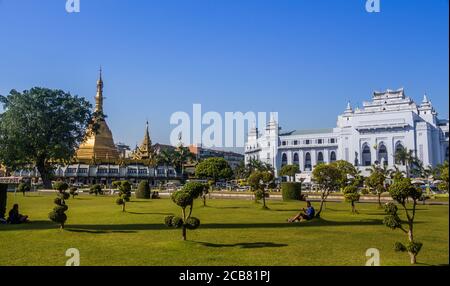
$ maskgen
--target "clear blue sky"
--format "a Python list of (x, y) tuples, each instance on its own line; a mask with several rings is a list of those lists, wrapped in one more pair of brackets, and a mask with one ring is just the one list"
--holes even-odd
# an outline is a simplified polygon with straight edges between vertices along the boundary
[(103, 65), (105, 88), (105, 110), (116, 142), (121, 141), (133, 146), (142, 139), (146, 120), (150, 120), (151, 134), (154, 142), (168, 143), (172, 127), (169, 123), (170, 115), (177, 110), (191, 112), (193, 103), (202, 103), (204, 111), (216, 111), (222, 113), (229, 111), (277, 111), (283, 130), (334, 127), (337, 115), (343, 111), (349, 99), (355, 106), (369, 99), (374, 90), (405, 88), (407, 95), (419, 101), (426, 91), (441, 117), (448, 118), (449, 84), (448, 0), (381, 0), (381, 13), (368, 14), (365, 10), (365, 0), (202, 0), (130, 0), (81, 0), (81, 14), (68, 14), (65, 10), (65, 0), (0, 0), (0, 94), (7, 94), (12, 88), (22, 90), (37, 86), (63, 89), (87, 98), (93, 103), (99, 66)]

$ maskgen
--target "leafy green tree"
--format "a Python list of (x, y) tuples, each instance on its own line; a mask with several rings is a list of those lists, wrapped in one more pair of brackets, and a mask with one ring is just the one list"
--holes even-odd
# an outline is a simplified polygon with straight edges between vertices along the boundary
[(127, 181), (116, 181), (112, 183), (114, 187), (118, 188), (119, 192), (119, 198), (117, 198), (116, 203), (117, 205), (121, 205), (122, 207), (122, 211), (125, 212), (126, 210), (126, 203), (130, 201), (131, 195), (131, 184)]
[(23, 182), (18, 185), (17, 190), (18, 191), (23, 193), (23, 196), (27, 195), (26, 194), (26, 192), (30, 192), (31, 188), (30, 183), (28, 182)]
[(54, 222), (59, 224), (61, 229), (64, 229), (65, 223), (67, 219), (67, 215), (65, 213), (68, 209), (68, 207), (66, 203), (66, 200), (68, 200), (70, 196), (66, 191), (69, 187), (67, 183), (59, 181), (52, 185), (54, 189), (58, 191), (57, 199), (56, 197), (54, 201), (56, 205), (53, 210), (49, 214), (49, 219)]
[(448, 192), (449, 190), (449, 168), (448, 161), (446, 161), (441, 165), (437, 166), (437, 170), (435, 172), (436, 174), (436, 178), (440, 180), (440, 182), (438, 185), (438, 189), (444, 192)]
[(266, 204), (266, 190), (273, 181), (274, 177), (273, 173), (266, 171), (255, 171), (249, 176), (248, 181), (248, 183), (251, 188), (255, 193), (255, 200), (260, 199), (264, 200), (263, 201), (263, 209), (268, 209), (267, 205)]
[(195, 176), (201, 179), (209, 179), (214, 181), (214, 183), (222, 179), (229, 179), (233, 176), (233, 172), (227, 161), (223, 158), (218, 158), (214, 157), (212, 158), (208, 158), (200, 162), (196, 167), (195, 172)]
[(373, 193), (377, 195), (379, 208), (382, 208), (381, 199), (381, 195), (385, 192), (387, 192), (387, 187), (386, 180), (389, 173), (385, 166), (381, 167), (376, 165), (372, 165), (371, 169), (369, 169), (370, 174), (365, 180), (365, 182), (367, 186), (371, 191)]
[(327, 199), (330, 193), (334, 191), (339, 190), (340, 186), (340, 180), (342, 179), (342, 175), (341, 171), (331, 164), (318, 164), (314, 169), (312, 173), (312, 180), (318, 185), (321, 190), (321, 202), (320, 207), (315, 217), (320, 217), (323, 207), (323, 206)]
[(103, 192), (102, 185), (98, 184), (95, 184), (91, 186), (89, 192), (90, 194), (94, 194), (95, 196), (102, 195), (103, 195)]
[(415, 158), (413, 150), (409, 150), (403, 147), (398, 149), (395, 153), (394, 159), (396, 164), (400, 164), (405, 166), (406, 168), (406, 177), (409, 178), (410, 176), (410, 169), (416, 159)]
[(279, 176), (287, 176), (289, 179), (289, 181), (293, 181), (294, 178), (297, 173), (300, 173), (300, 170), (298, 165), (286, 165), (282, 167), (279, 173)]
[(358, 213), (355, 206), (355, 202), (358, 202), (360, 198), (360, 194), (358, 192), (358, 187), (355, 185), (349, 185), (344, 188), (343, 193), (346, 201), (351, 203), (352, 211), (353, 214)]
[[(4, 112), (0, 114), (0, 163), (15, 169), (36, 167), (42, 179), (44, 187), (51, 188), (51, 179), (55, 164), (63, 162), (68, 163), (73, 157), (76, 149), (85, 137), (85, 130), (91, 122), (94, 115), (91, 111), (91, 104), (86, 100), (60, 90), (35, 87), (22, 93), (12, 90), (8, 96), (0, 96), (0, 102), (3, 106)], [(93, 130), (97, 129), (95, 125)]]
[[(197, 182), (191, 182), (184, 185), (182, 189), (173, 193), (171, 197), (174, 203), (181, 207), (182, 211), (182, 217), (172, 216), (167, 216), (165, 219), (165, 224), (169, 227), (182, 228), (182, 236), (183, 240), (187, 240), (187, 229), (197, 229), (200, 225), (200, 221), (198, 218), (192, 217), (192, 212), (193, 208), (194, 200), (200, 196), (204, 190), (205, 185)], [(189, 211), (187, 214), (187, 209), (189, 206)]]
[(331, 163), (329, 164), (336, 168), (340, 172), (340, 176), (338, 180), (339, 188), (342, 190), (347, 186), (353, 183), (353, 180), (361, 178), (357, 176), (359, 175), (359, 174), (355, 167), (350, 163), (344, 160), (339, 160)]
[[(416, 264), (416, 258), (422, 247), (422, 243), (415, 240), (414, 235), (414, 221), (415, 219), (417, 202), (422, 197), (422, 191), (414, 186), (409, 178), (404, 178), (394, 182), (389, 188), (389, 192), (391, 196), (402, 208), (407, 219), (406, 223), (406, 227), (404, 227), (403, 223), (398, 214), (398, 206), (392, 202), (385, 205), (385, 211), (387, 214), (383, 221), (386, 226), (394, 230), (399, 229), (408, 235), (408, 243), (406, 246), (399, 242), (395, 243), (395, 251), (408, 252), (410, 256), (410, 260), (411, 264)], [(407, 203), (408, 198), (412, 198), (412, 208), (408, 208)]]
[(406, 174), (406, 172), (402, 171), (397, 167), (399, 166), (394, 165), (393, 170), (392, 168), (389, 172), (389, 177), (394, 181), (404, 178)]

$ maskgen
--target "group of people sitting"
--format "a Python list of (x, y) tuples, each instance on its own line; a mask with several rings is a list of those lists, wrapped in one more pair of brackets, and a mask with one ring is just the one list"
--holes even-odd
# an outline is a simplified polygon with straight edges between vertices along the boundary
[(12, 209), (9, 211), (9, 215), (7, 219), (1, 219), (0, 217), (0, 222), (6, 224), (20, 224), (29, 222), (28, 216), (20, 214), (19, 210), (19, 206), (18, 204), (14, 204)]

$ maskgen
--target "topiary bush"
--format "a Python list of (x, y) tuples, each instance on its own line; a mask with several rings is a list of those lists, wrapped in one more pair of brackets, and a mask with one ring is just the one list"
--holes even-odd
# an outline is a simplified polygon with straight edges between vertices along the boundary
[(91, 187), (89, 191), (89, 194), (95, 194), (95, 196), (102, 195), (103, 195), (103, 193), (102, 186), (100, 184), (96, 184), (92, 186)]
[(70, 194), (66, 192), (65, 192), (68, 188), (68, 184), (61, 182), (56, 182), (53, 186), (57, 191), (58, 189), (58, 194), (57, 198), (55, 198), (54, 202), (56, 206), (53, 208), (52, 212), (49, 213), (49, 219), (54, 222), (59, 224), (61, 229), (64, 229), (64, 226), (67, 219), (67, 215), (64, 213), (68, 210), (68, 206), (67, 206), (65, 201), (70, 198)]
[(151, 193), (150, 186), (148, 181), (145, 180), (140, 182), (138, 188), (135, 193), (136, 194), (136, 198), (141, 199), (150, 199), (151, 197)]
[(131, 184), (127, 181), (115, 181), (114, 183), (113, 181), (113, 186), (117, 187), (119, 191), (119, 197), (116, 201), (116, 204), (122, 206), (122, 211), (125, 212), (126, 210), (126, 203), (130, 201), (131, 193)]
[(301, 183), (297, 182), (282, 182), (281, 184), (281, 188), (283, 201), (296, 200), (302, 200), (303, 198), (301, 194)]
[(71, 187), (69, 190), (69, 194), (71, 195), (74, 200), (75, 196), (78, 196), (77, 188), (75, 187)]
[(17, 191), (22, 192), (24, 197), (25, 196), (27, 191), (28, 193), (31, 189), (31, 187), (29, 183), (20, 183), (17, 188)]

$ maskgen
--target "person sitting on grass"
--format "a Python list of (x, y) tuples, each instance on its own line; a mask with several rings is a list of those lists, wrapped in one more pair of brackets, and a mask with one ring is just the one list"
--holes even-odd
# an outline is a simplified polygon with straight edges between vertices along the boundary
[(313, 219), (315, 214), (315, 210), (312, 206), (309, 200), (305, 203), (307, 204), (307, 208), (305, 210), (303, 207), (302, 211), (295, 216), (291, 218), (287, 219), (289, 220), (287, 221), (291, 223), (297, 221), (309, 220)]
[(8, 223), (13, 224), (19, 224), (28, 222), (28, 216), (23, 215), (19, 213), (19, 206), (18, 204), (14, 204), (12, 209), (9, 212)]

